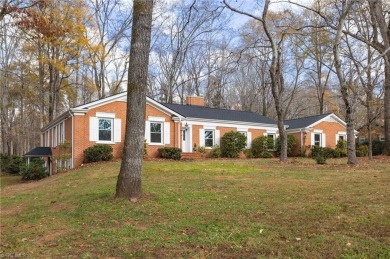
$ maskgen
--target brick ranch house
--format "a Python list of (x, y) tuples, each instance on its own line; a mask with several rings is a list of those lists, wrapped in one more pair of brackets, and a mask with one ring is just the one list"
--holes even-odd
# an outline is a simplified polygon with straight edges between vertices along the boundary
[(295, 136), (296, 141), (296, 145), (293, 151), (293, 155), (297, 155), (302, 152), (308, 153), (309, 151), (307, 147), (313, 146), (318, 145), (316, 146), (324, 147), (335, 148), (339, 140), (346, 141), (347, 137), (346, 128), (346, 123), (341, 119), (333, 113), (327, 113), (329, 114), (318, 115), (288, 120), (285, 121), (285, 124), (288, 125), (287, 134)]
[[(230, 131), (238, 131), (247, 136), (247, 148), (250, 148), (252, 140), (260, 136), (268, 136), (275, 139), (278, 135), (277, 123), (271, 119), (252, 112), (211, 108), (205, 107), (203, 97), (187, 97), (186, 105), (161, 103), (147, 97), (146, 104), (145, 129), (145, 138), (147, 145), (147, 153), (149, 157), (159, 157), (158, 148), (165, 147), (176, 147), (181, 148), (184, 155), (193, 152), (194, 147), (204, 147), (211, 150), (214, 145), (219, 145), (221, 136)], [(96, 144), (108, 144), (112, 146), (114, 159), (122, 156), (126, 116), (126, 92), (72, 108), (62, 114), (52, 121), (41, 130), (41, 147), (37, 147), (26, 154), (27, 157), (48, 157), (50, 173), (56, 172), (56, 161), (61, 151), (60, 143), (68, 142), (70, 147), (68, 149), (69, 156), (66, 161), (62, 161), (62, 167), (69, 168), (79, 167), (84, 161), (83, 150)], [(336, 133), (345, 132), (345, 123), (338, 119), (339, 124), (329, 120), (325, 120), (319, 126), (323, 127), (323, 145), (334, 147), (336, 142), (325, 142), (325, 135), (329, 136)], [(302, 137), (294, 131), (290, 131), (299, 141)], [(304, 142), (313, 145), (318, 141)], [(285, 121), (287, 125), (291, 121)]]

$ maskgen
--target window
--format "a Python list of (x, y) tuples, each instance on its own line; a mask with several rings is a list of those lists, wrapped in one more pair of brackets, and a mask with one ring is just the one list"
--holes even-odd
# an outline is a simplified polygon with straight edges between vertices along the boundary
[(359, 143), (362, 144), (366, 141), (365, 137), (360, 136), (359, 139)]
[(50, 147), (50, 138), (49, 131), (50, 130), (46, 131), (46, 146), (49, 147)]
[(338, 141), (345, 141), (345, 136), (343, 135), (339, 135)]
[(53, 129), (52, 127), (52, 146), (55, 147), (57, 146), (57, 128), (56, 125)]
[(276, 136), (276, 134), (267, 134), (267, 137), (272, 138), (275, 142)]
[(162, 123), (152, 122), (150, 124), (150, 142), (153, 143), (162, 143)]
[(59, 136), (60, 140), (59, 138), (59, 143), (62, 144), (64, 143), (64, 133), (65, 123), (63, 122), (61, 123), (60, 124), (60, 128), (59, 126), (60, 131)]
[(379, 140), (381, 141), (385, 141), (385, 136), (384, 135), (380, 135)]
[(214, 145), (214, 130), (205, 130), (205, 147), (213, 147)]
[(319, 133), (315, 133), (314, 136), (314, 145), (317, 146), (321, 146), (321, 135), (323, 134)]
[(101, 141), (113, 141), (112, 135), (113, 123), (113, 119), (99, 118), (99, 123), (98, 136), (98, 140)]
[(240, 133), (245, 136), (247, 136), (247, 132), (245, 131), (237, 131)]

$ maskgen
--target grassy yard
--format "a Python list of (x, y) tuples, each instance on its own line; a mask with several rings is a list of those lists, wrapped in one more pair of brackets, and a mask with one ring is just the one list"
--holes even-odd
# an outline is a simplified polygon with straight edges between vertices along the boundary
[(292, 159), (286, 164), (281, 164), (276, 160), (212, 160), (193, 162), (148, 161), (144, 163), (143, 184), (144, 197), (137, 203), (113, 199), (119, 166), (118, 162), (94, 165), (54, 176), (37, 182), (21, 183), (15, 177), (11, 180), (5, 176), (1, 176), (1, 234), (0, 257), (16, 255), (32, 258), (67, 256), (81, 258), (109, 257), (114, 258), (142, 257), (227, 258), (287, 258), (390, 258), (390, 161), (382, 158), (370, 162), (362, 160), (358, 166), (352, 167), (345, 165), (345, 160), (330, 160), (326, 166), (315, 165), (311, 159)]

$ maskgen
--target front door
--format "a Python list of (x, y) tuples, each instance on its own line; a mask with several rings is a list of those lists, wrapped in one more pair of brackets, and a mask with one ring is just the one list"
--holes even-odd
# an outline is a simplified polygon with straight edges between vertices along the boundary
[(192, 152), (191, 134), (191, 127), (190, 125), (186, 131), (182, 131), (182, 152)]

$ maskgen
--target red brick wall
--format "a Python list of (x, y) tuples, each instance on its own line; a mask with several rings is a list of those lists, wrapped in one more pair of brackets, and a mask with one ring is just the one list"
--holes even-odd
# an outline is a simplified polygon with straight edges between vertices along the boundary
[(252, 134), (252, 140), (253, 140), (261, 136), (264, 136), (264, 133), (266, 133), (266, 130), (253, 129), (249, 129), (249, 132), (253, 133)]
[[(115, 118), (121, 119), (121, 143), (116, 143), (111, 145), (113, 148), (113, 154), (114, 158), (121, 158), (123, 154), (123, 144), (125, 136), (126, 108), (126, 103), (117, 101), (91, 109), (84, 116), (80, 115), (74, 115), (75, 128), (74, 133), (74, 167), (80, 166), (84, 161), (83, 150), (96, 144), (97, 143), (89, 140), (89, 123), (90, 117), (95, 117), (97, 112), (115, 113)], [(165, 122), (170, 122), (170, 144), (164, 146), (177, 147), (177, 136), (175, 137), (177, 130), (177, 125), (170, 116), (159, 110), (147, 104), (146, 111), (146, 119), (148, 116), (165, 117)], [(149, 157), (158, 157), (159, 155), (157, 149), (165, 145), (147, 145), (147, 153)]]
[[(325, 146), (331, 148), (335, 148), (337, 144), (336, 139), (336, 134), (341, 131), (342, 132), (346, 132), (346, 128), (340, 124), (336, 122), (321, 122), (313, 127), (313, 130), (312, 130), (308, 132), (307, 133), (304, 145), (305, 147), (310, 146), (312, 145), (311, 140), (312, 139), (311, 135), (313, 134), (314, 130), (322, 130), (322, 133), (325, 134)], [(296, 140), (296, 145), (294, 149), (293, 156), (294, 156), (298, 155), (301, 150), (301, 134), (302, 133), (298, 132), (297, 133), (293, 133), (289, 134), (294, 136)], [(310, 154), (309, 150), (306, 150), (307, 155), (309, 152)]]

